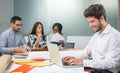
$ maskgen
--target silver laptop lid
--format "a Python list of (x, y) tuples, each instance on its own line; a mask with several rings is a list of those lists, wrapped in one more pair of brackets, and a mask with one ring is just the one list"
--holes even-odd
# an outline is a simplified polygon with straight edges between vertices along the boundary
[(60, 55), (58, 46), (55, 44), (50, 44), (49, 42), (48, 46), (48, 50), (52, 61), (56, 64), (60, 66), (63, 66), (62, 61)]
[(51, 59), (56, 65), (67, 68), (79, 67), (81, 66), (71, 65), (73, 66), (67, 65), (63, 65), (62, 60), (60, 55), (58, 46), (55, 44), (48, 44), (48, 49)]

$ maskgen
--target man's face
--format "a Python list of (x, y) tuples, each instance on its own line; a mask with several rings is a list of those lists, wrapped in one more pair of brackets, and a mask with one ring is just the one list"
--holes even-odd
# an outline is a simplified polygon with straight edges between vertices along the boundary
[(101, 20), (96, 19), (98, 18), (92, 17), (87, 17), (87, 22), (88, 20), (89, 25), (92, 29), (94, 32), (98, 32), (99, 31), (102, 29), (102, 25), (100, 21)]
[(11, 28), (12, 26), (13, 31), (17, 32), (21, 29), (22, 23), (22, 21), (18, 20), (16, 20), (15, 23), (11, 23)]

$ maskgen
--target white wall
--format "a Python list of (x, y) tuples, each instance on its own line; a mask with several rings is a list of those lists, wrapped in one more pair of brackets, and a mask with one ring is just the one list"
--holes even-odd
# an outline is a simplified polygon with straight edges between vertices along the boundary
[(2, 32), (10, 27), (10, 23), (9, 25), (10, 20), (14, 13), (14, 0), (0, 0), (0, 33), (2, 33)]
[(91, 38), (91, 36), (67, 36), (67, 42), (71, 42), (75, 43), (74, 49), (75, 48), (85, 48)]
[[(85, 48), (91, 38), (91, 36), (67, 36), (67, 42), (71, 42), (75, 43), (74, 49), (75, 48)], [(28, 38), (29, 37), (25, 36), (25, 41), (28, 42)]]

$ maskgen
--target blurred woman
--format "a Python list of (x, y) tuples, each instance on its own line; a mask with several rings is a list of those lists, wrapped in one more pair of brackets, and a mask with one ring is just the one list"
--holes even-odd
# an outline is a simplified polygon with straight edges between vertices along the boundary
[[(52, 28), (53, 29), (53, 33), (52, 33), (48, 36), (49, 42), (56, 44), (61, 48), (62, 47), (63, 47), (65, 43), (66, 39), (66, 37), (62, 32), (62, 25), (59, 23), (55, 23)], [(60, 46), (61, 46), (61, 47), (60, 47)]]
[(39, 50), (40, 51), (47, 50), (46, 40), (46, 36), (44, 35), (43, 24), (40, 22), (36, 22), (34, 25), (32, 30), (29, 36), (28, 37), (29, 39), (28, 44), (32, 49), (33, 50)]

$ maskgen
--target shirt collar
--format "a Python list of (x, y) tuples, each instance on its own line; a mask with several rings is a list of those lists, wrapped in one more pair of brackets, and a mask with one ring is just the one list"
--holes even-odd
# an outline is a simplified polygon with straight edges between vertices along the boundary
[[(110, 27), (110, 24), (108, 24), (105, 28), (101, 34), (101, 36), (102, 36), (109, 33), (111, 25)], [(98, 35), (100, 35), (98, 31), (97, 34)]]
[(109, 33), (111, 25), (110, 27), (110, 24), (108, 24), (102, 33), (102, 34), (106, 34)]
[(15, 34), (19, 32), (12, 31), (14, 30), (12, 28), (8, 29), (10, 30), (11, 34)]

